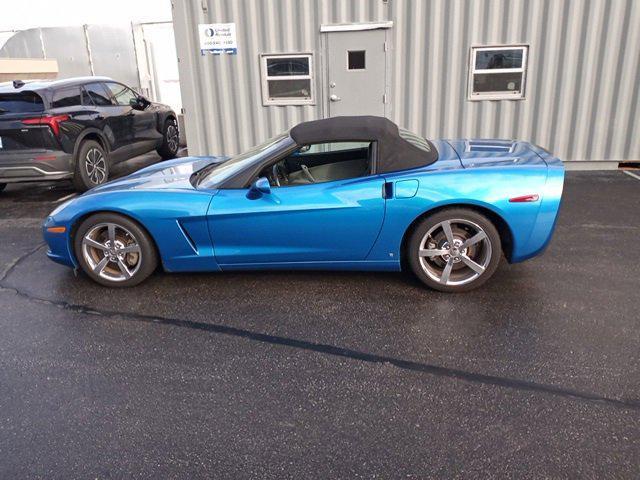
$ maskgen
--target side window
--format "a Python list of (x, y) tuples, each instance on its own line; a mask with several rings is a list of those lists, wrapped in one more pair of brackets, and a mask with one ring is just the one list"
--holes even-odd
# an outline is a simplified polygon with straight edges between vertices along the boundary
[(79, 86), (75, 87), (71, 87), (58, 90), (54, 91), (52, 101), (51, 108), (57, 108), (78, 106), (82, 105), (82, 102), (80, 92), (80, 87)]
[(116, 83), (112, 82), (106, 82), (106, 86), (110, 91), (117, 104), (121, 106), (131, 106), (131, 100), (137, 98), (137, 95), (129, 88), (121, 84)]
[(260, 64), (262, 85), (263, 105), (305, 105), (314, 104), (314, 81), (313, 58), (312, 54), (276, 54), (272, 55), (262, 54), (260, 58)]
[(329, 142), (303, 146), (294, 152), (263, 171), (261, 176), (266, 176), (273, 187), (294, 186), (303, 185), (362, 177), (371, 174), (373, 146), (374, 142), (366, 141), (350, 141), (348, 142)]
[(487, 47), (471, 47), (471, 62), (469, 72), (469, 99), (478, 100), (523, 99), (524, 97), (527, 68), (528, 46), (521, 45), (513, 46)]
[(87, 95), (94, 105), (99, 106), (109, 106), (113, 105), (109, 94), (104, 86), (100, 83), (92, 83), (85, 86), (85, 90)]

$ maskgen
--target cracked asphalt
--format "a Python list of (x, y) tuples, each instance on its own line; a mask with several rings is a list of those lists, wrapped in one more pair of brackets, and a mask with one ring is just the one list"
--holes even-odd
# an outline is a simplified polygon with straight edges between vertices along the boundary
[[(186, 275), (157, 273), (140, 286), (125, 290), (106, 289), (45, 258), (39, 223), (71, 189), (67, 185), (11, 185), (0, 198), (0, 478), (464, 478), (637, 478), (640, 462), (640, 319), (637, 311), (639, 279), (640, 181), (619, 172), (568, 172), (560, 220), (551, 246), (543, 256), (515, 266), (504, 263), (486, 287), (468, 294), (448, 295), (425, 290), (410, 275), (381, 273), (278, 272)], [(156, 160), (146, 156), (121, 166), (122, 174)]]

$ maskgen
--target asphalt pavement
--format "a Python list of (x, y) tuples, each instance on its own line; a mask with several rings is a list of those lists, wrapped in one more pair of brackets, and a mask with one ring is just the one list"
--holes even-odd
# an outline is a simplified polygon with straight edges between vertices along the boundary
[[(636, 478), (640, 469), (640, 333), (639, 296), (640, 180), (619, 172), (568, 172), (559, 224), (549, 250), (542, 256), (515, 266), (503, 262), (493, 279), (481, 290), (452, 296), (424, 289), (409, 273), (262, 272), (223, 274), (155, 274), (138, 288), (107, 290), (46, 259), (40, 232), (41, 220), (63, 199), (73, 193), (68, 184), (10, 186), (0, 197), (0, 478), (234, 478)], [(121, 165), (119, 175), (156, 161), (151, 155)]]

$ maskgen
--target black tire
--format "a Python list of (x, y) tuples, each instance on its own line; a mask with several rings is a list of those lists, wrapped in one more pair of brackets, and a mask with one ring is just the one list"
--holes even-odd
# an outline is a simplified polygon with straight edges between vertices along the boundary
[[(156, 270), (158, 263), (158, 255), (154, 242), (144, 228), (128, 217), (112, 213), (100, 213), (91, 216), (83, 221), (78, 228), (74, 237), (74, 252), (82, 270), (93, 280), (102, 285), (109, 287), (129, 287), (139, 284)], [(102, 244), (102, 248), (96, 248), (93, 243), (87, 243), (86, 236), (98, 244)], [(111, 231), (109, 225), (114, 225), (114, 234), (115, 242), (111, 242)], [(110, 248), (114, 243), (117, 249), (127, 248), (131, 251), (117, 251)]]
[[(452, 208), (440, 211), (423, 219), (413, 231), (407, 245), (406, 255), (410, 267), (416, 276), (426, 285), (435, 290), (452, 293), (469, 291), (481, 286), (493, 275), (499, 264), (502, 254), (502, 249), (500, 236), (496, 228), (488, 218), (473, 210), (461, 208)], [(452, 249), (449, 244), (446, 224), (455, 243)]]
[(74, 170), (73, 183), (76, 190), (83, 192), (108, 181), (109, 173), (110, 161), (106, 152), (102, 146), (97, 142), (92, 140), (85, 140), (79, 147)]
[(162, 133), (163, 135), (163, 141), (161, 146), (157, 149), (157, 153), (165, 160), (176, 158), (179, 147), (179, 131), (178, 124), (175, 118), (168, 118), (164, 124)]
[(7, 184), (5, 183), (0, 183), (0, 192), (2, 192), (7, 186)]

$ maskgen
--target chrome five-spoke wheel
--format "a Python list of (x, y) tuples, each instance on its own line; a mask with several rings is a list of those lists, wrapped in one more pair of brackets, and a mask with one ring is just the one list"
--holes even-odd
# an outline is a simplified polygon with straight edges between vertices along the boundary
[(94, 274), (109, 281), (120, 282), (132, 278), (138, 271), (142, 263), (142, 251), (137, 239), (128, 229), (114, 223), (100, 223), (89, 229), (84, 235), (82, 241), (82, 254), (85, 261)]
[(435, 289), (448, 292), (465, 291), (477, 287), (492, 275), (496, 268), (502, 252), (500, 236), (492, 222), (476, 211), (464, 209), (443, 210), (422, 220), (411, 237), (409, 248), (409, 262), (414, 272), (424, 283)]
[(486, 269), (491, 259), (492, 249), (486, 233), (480, 226), (470, 221), (462, 219), (444, 220), (432, 227), (423, 237), (419, 253), (421, 266), (426, 274), (435, 281), (445, 285), (463, 285), (472, 281), (482, 274)]
[(154, 241), (143, 226), (129, 217), (115, 213), (105, 212), (92, 215), (84, 220), (78, 227), (74, 236), (74, 251), (79, 264), (83, 271), (96, 282), (111, 287), (121, 287), (137, 285), (153, 273), (158, 264), (158, 256)]

